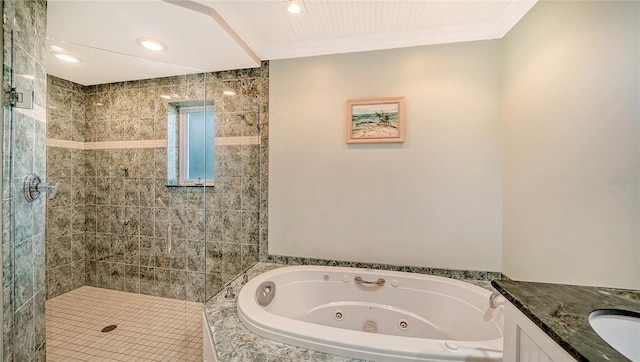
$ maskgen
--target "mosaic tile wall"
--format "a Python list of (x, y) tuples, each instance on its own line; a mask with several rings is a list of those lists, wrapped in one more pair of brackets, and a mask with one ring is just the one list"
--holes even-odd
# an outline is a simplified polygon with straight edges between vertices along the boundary
[(3, 47), (3, 90), (10, 86), (10, 75), (13, 70), (14, 86), (33, 89), (35, 93), (33, 110), (15, 109), (12, 117), (7, 98), (3, 96), (3, 296), (4, 333), (3, 338), (3, 361), (45, 361), (45, 202), (42, 198), (28, 204), (22, 194), (22, 181), (28, 173), (35, 172), (42, 176), (46, 174), (45, 146), (46, 98), (46, 78), (45, 67), (46, 49), (44, 44), (46, 28), (46, 0), (4, 0), (3, 9), (5, 19)]
[[(47, 246), (50, 276), (47, 281), (48, 298), (56, 296), (85, 284), (100, 287), (202, 302), (206, 293), (211, 296), (223, 285), (258, 260), (260, 243), (265, 243), (266, 223), (265, 212), (259, 208), (266, 206), (266, 159), (268, 132), (268, 62), (260, 68), (193, 75), (84, 87), (49, 76), (50, 126), (48, 132), (50, 175), (68, 181), (67, 198), (48, 206), (48, 227), (55, 230), (48, 235)], [(205, 90), (208, 99), (214, 99), (216, 116), (216, 188), (166, 187), (166, 143), (156, 142), (167, 138), (167, 103), (184, 99), (203, 99)], [(233, 97), (223, 96), (222, 89), (235, 89), (238, 94)], [(53, 114), (60, 108), (66, 108), (64, 117)], [(173, 95), (175, 99), (167, 100), (159, 96)], [(83, 260), (85, 266), (83, 279), (80, 265)]]

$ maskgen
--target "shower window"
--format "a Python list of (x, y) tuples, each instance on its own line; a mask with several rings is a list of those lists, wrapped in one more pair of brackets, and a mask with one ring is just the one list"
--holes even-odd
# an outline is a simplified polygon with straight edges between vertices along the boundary
[(215, 116), (212, 105), (203, 105), (195, 106), (191, 104), (178, 104), (173, 104), (172, 110), (168, 116), (168, 185), (187, 186), (213, 186), (215, 175), (214, 165), (215, 151), (214, 144), (215, 140), (214, 131)]

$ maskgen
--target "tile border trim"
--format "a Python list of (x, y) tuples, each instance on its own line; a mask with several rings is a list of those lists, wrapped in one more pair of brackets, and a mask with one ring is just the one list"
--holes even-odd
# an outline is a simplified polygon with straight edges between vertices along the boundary
[(242, 137), (215, 137), (215, 145), (221, 146), (238, 145), (257, 145), (261, 144), (260, 136), (246, 136)]
[[(122, 149), (160, 148), (167, 147), (167, 139), (149, 140), (122, 141), (88, 142), (73, 141), (47, 138), (46, 143), (47, 146), (73, 149), (86, 150)], [(219, 146), (244, 145), (258, 145), (262, 142), (259, 136), (247, 136), (243, 137), (215, 137), (215, 144)]]

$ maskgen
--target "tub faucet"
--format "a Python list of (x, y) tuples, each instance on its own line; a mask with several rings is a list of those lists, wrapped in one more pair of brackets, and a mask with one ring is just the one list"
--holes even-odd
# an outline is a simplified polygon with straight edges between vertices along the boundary
[(497, 297), (500, 296), (500, 293), (496, 291), (493, 291), (489, 298), (489, 307), (492, 308), (496, 308), (497, 305), (496, 302)]
[(234, 295), (233, 287), (232, 286), (228, 286), (226, 290), (225, 299), (231, 299), (235, 298), (235, 293)]

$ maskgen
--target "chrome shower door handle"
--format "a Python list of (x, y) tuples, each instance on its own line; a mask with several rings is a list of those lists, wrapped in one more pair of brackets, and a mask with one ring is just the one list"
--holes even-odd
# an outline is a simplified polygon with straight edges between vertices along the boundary
[(39, 198), (40, 194), (44, 192), (49, 192), (49, 199), (53, 200), (59, 189), (62, 183), (58, 182), (54, 185), (51, 185), (47, 183), (43, 183), (38, 175), (34, 173), (31, 173), (26, 176), (24, 180), (23, 187), (23, 191), (25, 198), (28, 202), (32, 202)]

